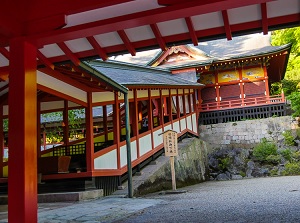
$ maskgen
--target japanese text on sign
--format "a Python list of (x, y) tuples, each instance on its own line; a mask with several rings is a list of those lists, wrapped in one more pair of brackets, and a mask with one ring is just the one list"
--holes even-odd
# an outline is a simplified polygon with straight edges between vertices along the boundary
[(177, 136), (177, 132), (172, 130), (169, 130), (163, 133), (164, 142), (165, 154), (165, 156), (177, 156), (178, 154)]

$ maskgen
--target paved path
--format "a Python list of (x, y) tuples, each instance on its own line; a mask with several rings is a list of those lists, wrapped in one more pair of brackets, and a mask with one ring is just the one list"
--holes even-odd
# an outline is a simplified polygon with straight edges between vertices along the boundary
[[(88, 223), (104, 222), (111, 223), (149, 223), (153, 222), (157, 223), (162, 222), (166, 223), (171, 222), (202, 222), (215, 223), (228, 222), (232, 223), (249, 222), (300, 222), (300, 176), (294, 177), (282, 177), (251, 179), (237, 180), (238, 181), (207, 182), (184, 188), (188, 192), (181, 194), (164, 194), (166, 195), (153, 194), (139, 198), (135, 198), (131, 199), (127, 198), (111, 197), (90, 201), (71, 203), (61, 203), (39, 204), (39, 223), (77, 223), (81, 222)], [(0, 222), (7, 222), (5, 210), (5, 206), (0, 207)]]

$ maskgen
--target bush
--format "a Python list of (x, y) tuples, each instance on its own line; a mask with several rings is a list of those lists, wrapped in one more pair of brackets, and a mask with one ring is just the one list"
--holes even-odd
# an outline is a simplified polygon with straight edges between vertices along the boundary
[(290, 94), (287, 98), (288, 99), (291, 101), (291, 107), (294, 112), (292, 115), (293, 117), (297, 117), (300, 116), (300, 92), (294, 92)]
[(293, 146), (295, 145), (294, 138), (290, 130), (288, 131), (286, 131), (281, 134), (285, 137), (284, 138), (285, 145), (289, 146)]
[(270, 155), (266, 157), (266, 162), (270, 163), (271, 164), (279, 164), (281, 160), (281, 156), (279, 155)]
[(266, 158), (271, 155), (277, 155), (277, 148), (275, 144), (267, 141), (264, 137), (259, 144), (254, 147), (253, 152), (253, 156), (259, 161), (266, 161)]
[(297, 162), (300, 161), (300, 151), (296, 151), (297, 152), (293, 152), (291, 155), (293, 159)]
[(280, 153), (285, 159), (286, 160), (291, 162), (292, 158), (292, 151), (289, 149), (284, 149), (286, 150), (281, 150)]
[(219, 169), (223, 171), (224, 171), (225, 169), (226, 171), (229, 166), (231, 161), (229, 157), (226, 157), (221, 159), (220, 157), (219, 161), (220, 163), (218, 165)]
[(287, 163), (285, 166), (285, 170), (281, 173), (284, 175), (299, 175), (300, 173), (300, 163), (298, 162), (294, 163)]

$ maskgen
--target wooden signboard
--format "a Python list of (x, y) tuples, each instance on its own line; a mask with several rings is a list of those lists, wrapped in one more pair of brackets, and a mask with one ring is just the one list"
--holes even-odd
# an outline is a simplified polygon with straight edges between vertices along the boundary
[(163, 133), (163, 139), (165, 151), (165, 156), (169, 156), (170, 158), (171, 171), (172, 179), (172, 189), (175, 190), (176, 190), (176, 186), (175, 169), (174, 160), (174, 156), (178, 156), (178, 152), (177, 137), (177, 132), (173, 130), (168, 130)]
[(177, 156), (178, 154), (177, 136), (177, 132), (173, 130), (168, 130), (163, 133), (163, 139), (165, 152), (165, 156)]

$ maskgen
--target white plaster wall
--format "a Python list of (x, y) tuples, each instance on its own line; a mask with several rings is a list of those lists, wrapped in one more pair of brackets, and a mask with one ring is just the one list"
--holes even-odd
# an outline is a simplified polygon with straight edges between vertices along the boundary
[(71, 85), (64, 83), (64, 82), (45, 74), (39, 71), (37, 71), (37, 83), (44, 86), (52, 89), (58, 92), (65, 94), (82, 101), (85, 102), (87, 102), (87, 96), (86, 92), (75, 87)]
[(187, 117), (187, 128), (192, 131), (192, 116), (191, 115)]
[(151, 151), (152, 147), (151, 136), (151, 134), (149, 134), (139, 139), (139, 144), (140, 156), (141, 156), (150, 151)]
[(181, 131), (185, 130), (186, 128), (186, 119), (184, 118), (180, 120), (181, 127)]
[(94, 159), (94, 169), (117, 169), (117, 150), (115, 149), (101, 156)]
[(192, 116), (193, 130), (194, 132), (198, 132), (197, 129), (197, 123), (196, 114), (193, 114)]
[[(122, 167), (126, 165), (127, 165), (127, 146), (125, 145), (120, 148), (120, 152), (121, 158), (120, 157), (121, 167)], [(130, 147), (131, 145), (131, 159), (133, 162), (136, 158), (137, 160), (137, 152), (136, 141), (132, 141)]]
[(179, 121), (176, 122), (174, 122), (173, 125), (173, 130), (177, 132), (178, 134), (180, 131)]
[(163, 143), (163, 136), (161, 135), (162, 133), (162, 129), (160, 129), (156, 130), (153, 134), (154, 142), (154, 148), (155, 148), (161, 144)]

